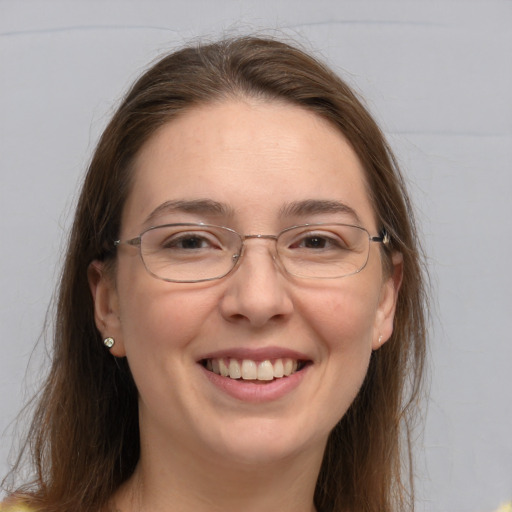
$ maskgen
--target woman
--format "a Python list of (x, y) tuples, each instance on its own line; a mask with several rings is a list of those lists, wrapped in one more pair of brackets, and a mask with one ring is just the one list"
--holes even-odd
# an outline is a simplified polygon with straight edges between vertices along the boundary
[(43, 511), (212, 511), (217, 510), (372, 511), (411, 510), (412, 502), (409, 426), (420, 385), (425, 351), (425, 297), (420, 252), (413, 217), (401, 175), (377, 125), (347, 85), (321, 64), (298, 49), (277, 41), (246, 37), (183, 49), (165, 57), (136, 81), (101, 137), (82, 188), (60, 286), (53, 364), (26, 443), (35, 472), (34, 481), (18, 489), (10, 500)]

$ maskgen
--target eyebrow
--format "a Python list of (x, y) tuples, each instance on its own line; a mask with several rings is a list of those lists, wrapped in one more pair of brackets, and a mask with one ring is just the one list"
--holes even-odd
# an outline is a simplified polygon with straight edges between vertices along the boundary
[(359, 217), (354, 209), (346, 204), (338, 201), (309, 199), (310, 200), (298, 201), (292, 202), (282, 207), (280, 213), (280, 217), (295, 216), (304, 217), (313, 215), (326, 214), (342, 214), (351, 216), (357, 224), (361, 223)]
[(170, 200), (163, 203), (156, 207), (148, 216), (145, 222), (151, 224), (159, 217), (165, 214), (181, 212), (203, 215), (210, 215), (230, 217), (233, 216), (233, 209), (227, 205), (210, 199), (195, 199), (193, 200)]
[[(147, 217), (145, 223), (153, 224), (161, 215), (180, 212), (202, 215), (234, 217), (234, 209), (224, 203), (204, 198), (206, 199), (182, 200), (170, 200), (163, 203), (156, 207)], [(355, 210), (351, 207), (339, 201), (312, 199), (297, 201), (286, 204), (280, 209), (279, 215), (281, 218), (292, 217), (304, 217), (323, 214), (342, 214), (351, 216), (356, 224), (360, 224), (360, 220)]]

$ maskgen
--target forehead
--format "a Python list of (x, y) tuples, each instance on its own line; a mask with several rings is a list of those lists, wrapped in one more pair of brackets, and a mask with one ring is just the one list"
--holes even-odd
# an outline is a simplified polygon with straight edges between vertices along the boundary
[(210, 200), (227, 205), (227, 210), (242, 223), (251, 221), (269, 226), (271, 221), (286, 211), (289, 204), (315, 200), (346, 204), (355, 211), (365, 227), (372, 228), (374, 215), (369, 201), (362, 166), (354, 151), (338, 129), (319, 116), (303, 108), (283, 103), (252, 100), (234, 100), (194, 108), (161, 127), (142, 148), (135, 161), (132, 189), (123, 212), (123, 228), (129, 227), (131, 231), (148, 226), (144, 224), (154, 210), (166, 202)]

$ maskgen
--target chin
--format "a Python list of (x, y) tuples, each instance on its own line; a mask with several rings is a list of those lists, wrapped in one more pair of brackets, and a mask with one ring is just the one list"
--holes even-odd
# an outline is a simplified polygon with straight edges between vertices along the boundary
[(226, 461), (243, 466), (263, 466), (281, 463), (312, 451), (317, 453), (324, 450), (328, 435), (330, 430), (317, 431), (313, 432), (299, 426), (296, 420), (291, 424), (280, 420), (258, 419), (246, 420), (232, 424), (216, 437), (212, 448)]

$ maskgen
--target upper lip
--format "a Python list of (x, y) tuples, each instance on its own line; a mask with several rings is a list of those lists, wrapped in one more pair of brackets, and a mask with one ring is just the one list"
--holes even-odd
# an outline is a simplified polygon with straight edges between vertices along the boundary
[(198, 362), (209, 359), (232, 358), (240, 360), (244, 360), (244, 359), (256, 361), (274, 360), (282, 358), (287, 358), (300, 361), (308, 361), (313, 359), (306, 354), (298, 351), (282, 347), (272, 346), (274, 347), (248, 348), (236, 347), (219, 350), (205, 354), (199, 358)]

